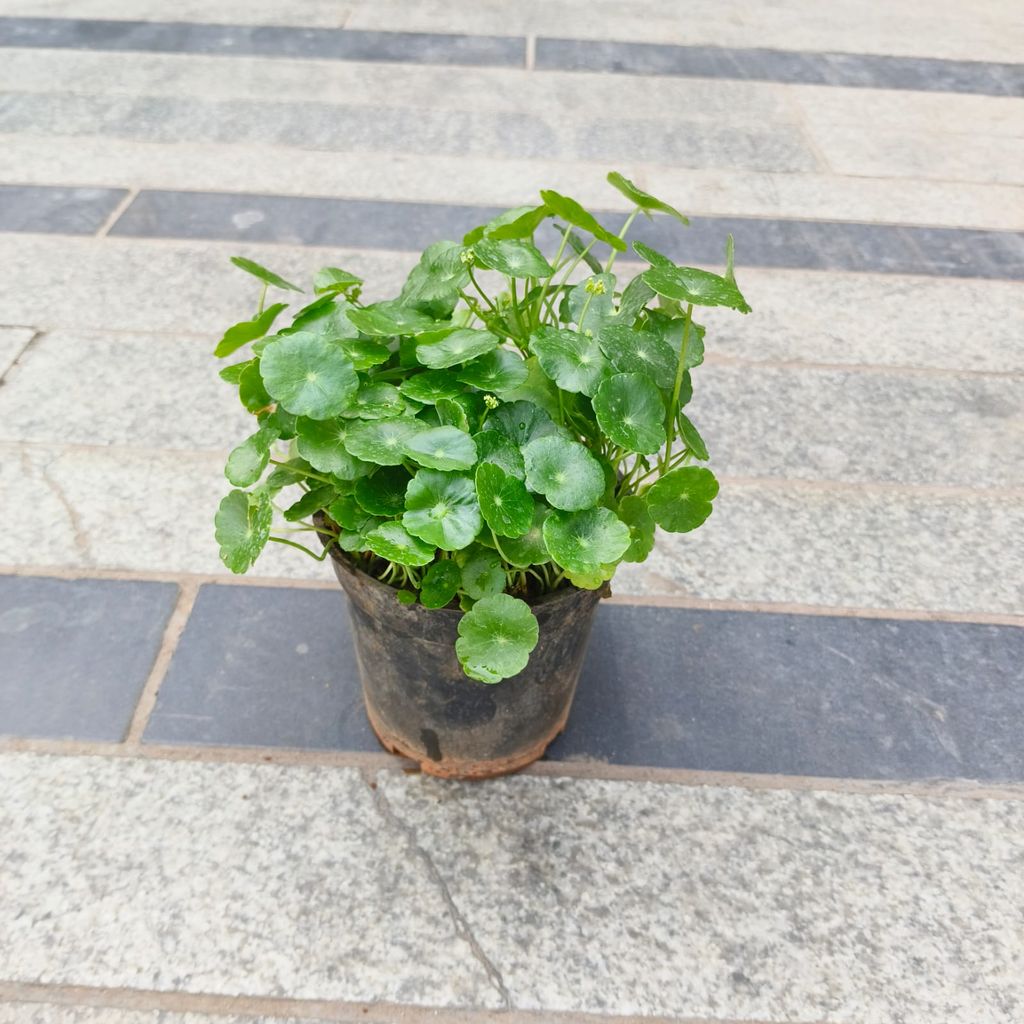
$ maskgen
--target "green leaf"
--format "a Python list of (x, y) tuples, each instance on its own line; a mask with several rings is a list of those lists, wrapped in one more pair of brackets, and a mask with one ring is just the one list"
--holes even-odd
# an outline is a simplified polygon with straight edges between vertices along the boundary
[(424, 423), (411, 417), (400, 417), (393, 419), (370, 421), (360, 421), (349, 428), (345, 442), (348, 451), (357, 458), (383, 466), (396, 466), (401, 464), (405, 456), (406, 443), (427, 427)]
[(683, 302), (704, 306), (723, 306), (747, 313), (752, 310), (735, 284), (724, 277), (697, 268), (672, 266), (674, 267), (654, 267), (643, 274), (645, 282), (660, 295)]
[(350, 360), (357, 371), (364, 371), (388, 361), (393, 353), (383, 344), (365, 339), (345, 339), (339, 343), (339, 347)]
[(250, 436), (230, 453), (225, 469), (225, 476), (234, 487), (249, 487), (261, 477), (269, 461), (271, 445), (278, 438), (278, 431), (272, 426), (261, 426), (259, 430)]
[(657, 524), (667, 531), (679, 533), (689, 532), (699, 527), (712, 513), (712, 502), (718, 493), (719, 485), (712, 472), (708, 468), (691, 466), (674, 469), (654, 483), (646, 493), (647, 502), (652, 516)]
[(310, 464), (303, 459), (293, 458), (275, 468), (264, 483), (263, 488), (269, 492), (275, 493), (286, 487), (291, 486), (307, 479), (312, 468)]
[(545, 543), (555, 562), (570, 572), (587, 575), (600, 572), (603, 566), (617, 562), (629, 548), (631, 541), (630, 528), (605, 507), (596, 507), (574, 512), (555, 511), (547, 519), (544, 526)]
[(403, 396), (424, 404), (433, 404), (443, 398), (451, 398), (459, 394), (464, 390), (454, 373), (444, 370), (427, 370), (406, 378), (398, 388)]
[(362, 531), (371, 516), (357, 501), (354, 495), (346, 494), (339, 496), (328, 505), (327, 512), (331, 519), (346, 531)]
[(227, 568), (234, 573), (244, 573), (251, 567), (268, 541), (273, 513), (269, 496), (262, 490), (249, 494), (240, 490), (232, 490), (221, 502), (215, 517), (215, 536), (220, 548), (220, 558)]
[(541, 190), (540, 195), (546, 207), (555, 215), (588, 232), (618, 251), (625, 251), (626, 247), (624, 241), (606, 229), (587, 211), (577, 201), (552, 190)]
[(638, 241), (631, 244), (634, 252), (653, 267), (658, 268), (675, 268), (674, 262), (666, 256), (641, 242)]
[(507, 585), (507, 579), (499, 556), (494, 550), (476, 544), (467, 554), (462, 566), (462, 590), (475, 601), (491, 596), (502, 593)]
[(555, 272), (538, 248), (531, 243), (520, 239), (497, 240), (485, 237), (473, 246), (476, 262), (481, 266), (515, 278), (548, 278)]
[(336, 294), (345, 291), (354, 285), (359, 285), (363, 284), (363, 279), (341, 268), (325, 267), (316, 272), (314, 279), (314, 292), (318, 294)]
[(394, 302), (384, 302), (360, 308), (353, 307), (347, 311), (348, 319), (364, 334), (380, 337), (391, 337), (405, 335), (414, 335), (437, 329), (439, 323), (429, 316)]
[(443, 608), (450, 604), (462, 585), (462, 569), (451, 559), (442, 559), (430, 566), (421, 581), (420, 600), (424, 607), (435, 609)]
[(641, 190), (635, 184), (618, 172), (612, 171), (607, 176), (607, 181), (634, 204), (638, 206), (646, 213), (651, 210), (663, 212), (675, 218), (685, 225), (689, 224), (688, 218), (672, 206)]
[(567, 436), (565, 430), (556, 424), (542, 408), (530, 401), (516, 401), (503, 404), (489, 414), (485, 425), (487, 430), (494, 430), (502, 434), (518, 447), (522, 447), (539, 437), (554, 436)]
[(249, 259), (239, 256), (233, 256), (229, 259), (234, 265), (272, 286), (282, 289), (303, 292), (301, 288), (285, 280), (278, 275)]
[(286, 335), (302, 331), (317, 335), (329, 341), (353, 340), (359, 338), (359, 331), (347, 315), (356, 308), (343, 298), (336, 298), (331, 295), (324, 295), (299, 312), (288, 329), (280, 333)]
[(465, 673), (470, 677), (486, 683), (495, 683), (519, 673), (526, 667), (531, 652), (537, 644), (539, 633), (537, 621), (529, 607), (525, 602), (506, 594), (499, 594), (481, 599), (459, 620), (456, 652)]
[(254, 358), (224, 367), (218, 371), (218, 376), (227, 383), (237, 386), (239, 385), (241, 375), (245, 370), (256, 362)]
[(413, 567), (425, 565), (432, 561), (436, 552), (434, 547), (413, 536), (399, 522), (386, 522), (365, 534), (363, 538), (368, 549), (383, 559), (403, 565)]
[(475, 443), (469, 434), (455, 427), (446, 425), (425, 430), (413, 436), (406, 442), (405, 453), (420, 465), (437, 470), (467, 470), (472, 468), (477, 460), (477, 452)]
[(593, 408), (602, 431), (617, 445), (631, 452), (643, 454), (657, 453), (666, 442), (665, 421), (665, 407), (656, 383), (646, 373), (619, 373), (608, 378), (602, 383), (593, 400)]
[(564, 510), (579, 510), (595, 504), (605, 492), (605, 477), (599, 462), (583, 444), (560, 437), (543, 437), (532, 441), (523, 448), (526, 471), (526, 484), (532, 491), (542, 494), (553, 507)]
[(570, 228), (555, 224), (556, 228), (566, 241), (570, 248), (580, 257), (590, 270), (597, 274), (602, 272), (602, 267), (599, 261), (595, 258), (590, 250), (592, 246), (588, 245)]
[(454, 426), (463, 431), (471, 434), (478, 430), (487, 409), (482, 395), (475, 392), (466, 392), (449, 399), (447, 398), (438, 399), (434, 406), (440, 425)]
[(647, 373), (660, 388), (669, 389), (673, 388), (679, 353), (659, 334), (653, 331), (639, 330), (617, 324), (604, 326), (598, 337), (601, 350), (618, 373)]
[(404, 526), (411, 534), (445, 550), (457, 550), (467, 547), (476, 537), (483, 524), (472, 478), (464, 474), (437, 471), (432, 469), (421, 469), (408, 485), (405, 502), (406, 511), (402, 520)]
[(239, 398), (245, 408), (252, 413), (257, 413), (273, 404), (273, 399), (265, 388), (261, 374), (260, 364), (258, 360), (252, 360), (241, 372), (239, 378)]
[(346, 441), (353, 424), (349, 421), (342, 419), (316, 420), (300, 417), (296, 424), (297, 437), (296, 444), (298, 452), (316, 470), (346, 479), (354, 479), (370, 472), (370, 466), (351, 455), (347, 450)]
[[(652, 320), (663, 339), (674, 353), (673, 362), (677, 361), (682, 350), (682, 340), (685, 327), (685, 318), (668, 318), (658, 317)], [(691, 321), (684, 361), (684, 369), (690, 369), (701, 364), (705, 355), (704, 340), (705, 330), (703, 326)]]
[(392, 385), (384, 382), (370, 382), (360, 386), (352, 402), (344, 411), (343, 415), (347, 417), (371, 420), (376, 419), (394, 418), (404, 413), (407, 407), (398, 389)]
[(611, 274), (600, 273), (573, 287), (569, 292), (567, 298), (567, 305), (571, 321), (577, 324), (580, 331), (586, 333), (597, 334), (606, 321), (612, 316), (613, 296), (616, 278)]
[(502, 400), (509, 403), (524, 401), (537, 405), (551, 417), (560, 416), (559, 399), (559, 392), (555, 384), (544, 372), (536, 356), (532, 356), (524, 360), (528, 378), (519, 386), (501, 394)]
[(641, 274), (633, 278), (623, 291), (619, 302), (619, 306), (614, 319), (617, 323), (631, 327), (639, 314), (647, 304), (656, 294), (643, 279), (643, 275)]
[(530, 347), (537, 357), (543, 370), (562, 390), (593, 395), (608, 370), (608, 365), (601, 351), (596, 338), (566, 329), (542, 326), (530, 337)]
[(644, 562), (653, 549), (655, 536), (655, 524), (644, 498), (636, 495), (628, 495), (621, 500), (618, 511), (618, 518), (628, 525), (630, 532), (630, 546), (622, 557), (623, 561), (634, 562)]
[(366, 512), (376, 516), (390, 517), (400, 515), (405, 509), (405, 494), (412, 476), (402, 467), (382, 467), (371, 475), (363, 477), (356, 482), (354, 493), (355, 499)]
[(525, 465), (520, 448), (499, 431), (488, 429), (474, 435), (478, 456), (478, 464), (490, 463), (500, 467), (508, 474), (521, 480), (525, 479)]
[(422, 364), (435, 369), (441, 369), (470, 361), (496, 348), (499, 343), (498, 337), (486, 330), (467, 328), (455, 328), (437, 332), (420, 339), (416, 347), (416, 358)]
[(459, 381), (485, 391), (500, 394), (519, 388), (527, 379), (528, 370), (524, 361), (520, 356), (504, 348), (497, 348), (464, 366), (458, 376)]
[(280, 337), (265, 348), (260, 359), (260, 370), (267, 392), (289, 412), (314, 419), (327, 419), (337, 415), (347, 406), (358, 388), (358, 378), (351, 362), (337, 346), (313, 334), (298, 333)]
[(477, 494), (482, 515), (489, 527), (497, 534), (503, 537), (516, 538), (528, 531), (533, 521), (534, 502), (522, 480), (505, 472), (499, 465), (489, 462), (477, 466), (475, 478)]
[[(526, 238), (532, 237), (538, 227), (551, 214), (545, 205), (535, 207), (520, 207), (496, 218), (484, 227), (483, 234), (492, 239), (499, 240)], [(512, 218), (511, 214), (517, 215)]]
[(501, 543), (502, 550), (511, 564), (521, 569), (536, 565), (546, 564), (552, 560), (544, 540), (543, 531), (544, 524), (551, 513), (551, 508), (541, 503), (535, 503), (531, 525), (520, 537), (503, 539)]
[(452, 308), (457, 300), (459, 291), (469, 283), (469, 273), (461, 257), (465, 250), (463, 246), (451, 241), (440, 241), (428, 247), (423, 253), (417, 265), (410, 273), (402, 289), (401, 301), (409, 306), (428, 306), (434, 308)]
[(323, 484), (315, 487), (305, 493), (284, 512), (284, 518), (288, 521), (299, 521), (307, 518), (316, 512), (327, 508), (337, 498), (337, 489), (329, 484)]
[(678, 422), (680, 435), (686, 446), (698, 460), (706, 462), (709, 458), (709, 454), (704, 440), (697, 429), (689, 418), (679, 410), (678, 417)]
[(286, 303), (280, 303), (272, 305), (252, 319), (239, 322), (228, 329), (218, 343), (214, 351), (214, 355), (219, 358), (228, 356), (247, 343), (262, 337), (266, 334), (281, 311), (288, 307)]

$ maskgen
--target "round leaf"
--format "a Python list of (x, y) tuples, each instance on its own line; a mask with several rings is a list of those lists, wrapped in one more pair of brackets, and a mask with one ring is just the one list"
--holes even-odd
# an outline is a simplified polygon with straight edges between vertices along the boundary
[(406, 529), (415, 536), (445, 550), (458, 550), (466, 547), (475, 539), (481, 528), (482, 521), (473, 481), (468, 475), (424, 469), (419, 471), (408, 485), (405, 502), (406, 511), (402, 520)]
[(593, 400), (593, 408), (601, 429), (615, 444), (631, 452), (646, 454), (657, 453), (666, 442), (664, 423), (665, 409), (658, 386), (644, 373), (620, 373), (610, 377), (603, 382)]
[(432, 405), (442, 398), (452, 398), (460, 394), (464, 389), (454, 374), (444, 370), (426, 370), (408, 378), (400, 385), (399, 390), (402, 395), (415, 401)]
[(543, 526), (552, 511), (545, 505), (536, 502), (531, 525), (521, 537), (504, 539), (501, 544), (504, 554), (512, 565), (521, 568), (544, 564), (551, 562), (551, 556), (546, 546), (543, 535)]
[(344, 291), (354, 285), (359, 285), (363, 284), (363, 279), (341, 268), (325, 267), (315, 273), (314, 280), (314, 292), (318, 294), (332, 294)]
[(422, 364), (435, 369), (441, 369), (470, 361), (496, 348), (499, 343), (498, 337), (486, 330), (467, 328), (455, 328), (428, 335), (421, 339), (416, 346), (415, 352), (417, 360)]
[(254, 359), (240, 371), (239, 380), (239, 398), (243, 406), (251, 413), (257, 413), (273, 405), (273, 400), (264, 386), (260, 371), (259, 361)]
[(478, 545), (472, 551), (462, 566), (462, 589), (473, 601), (504, 592), (507, 582), (500, 558), (496, 552)]
[(482, 682), (495, 683), (521, 672), (526, 666), (539, 637), (537, 620), (526, 603), (506, 593), (480, 599), (459, 621), (456, 653), (467, 675)]
[(401, 464), (405, 456), (405, 445), (415, 435), (425, 429), (425, 424), (411, 417), (398, 417), (400, 418), (373, 421), (359, 421), (349, 428), (345, 443), (349, 452), (361, 460), (383, 466), (396, 466)]
[(354, 496), (359, 505), (367, 512), (373, 515), (386, 517), (397, 516), (405, 510), (405, 493), (411, 477), (403, 467), (382, 467), (370, 476), (363, 477), (356, 482)]
[(455, 427), (446, 425), (425, 430), (411, 437), (405, 445), (405, 453), (420, 465), (430, 468), (442, 470), (467, 470), (472, 468), (477, 460), (477, 452), (475, 443), (469, 434)]
[(346, 479), (354, 479), (367, 473), (370, 467), (350, 454), (346, 447), (347, 438), (354, 425), (351, 421), (342, 419), (316, 420), (300, 417), (296, 424), (298, 453), (316, 470)]
[(234, 256), (229, 259), (234, 265), (268, 284), (279, 288), (301, 292), (302, 289), (255, 262), (247, 258), (239, 256)]
[(660, 295), (683, 302), (705, 306), (725, 306), (747, 314), (751, 308), (734, 282), (715, 274), (697, 268), (685, 267), (659, 267), (644, 272), (643, 276), (646, 283)]
[(606, 229), (587, 211), (575, 200), (552, 190), (541, 190), (540, 195), (545, 205), (553, 214), (562, 218), (575, 226), (583, 229), (619, 251), (625, 251), (626, 247), (624, 241)]
[(531, 401), (517, 401), (503, 404), (489, 415), (485, 425), (487, 430), (493, 430), (502, 434), (519, 448), (538, 438), (553, 435), (564, 436), (565, 430), (559, 427), (544, 410)]
[(483, 267), (495, 270), (509, 277), (522, 278), (548, 278), (555, 272), (540, 251), (532, 243), (522, 240), (497, 240), (485, 237), (472, 246), (476, 262)]
[(528, 375), (526, 364), (521, 357), (504, 348), (498, 348), (466, 365), (458, 375), (458, 380), (481, 390), (500, 394), (516, 389), (526, 382)]
[(627, 198), (646, 212), (653, 210), (666, 213), (674, 217), (685, 225), (689, 224), (688, 218), (672, 206), (641, 190), (631, 181), (618, 172), (612, 171), (607, 176), (607, 181)]
[(544, 525), (544, 537), (547, 548), (556, 562), (570, 572), (585, 575), (601, 572), (603, 567), (618, 561), (629, 548), (631, 541), (630, 528), (606, 508), (599, 507), (571, 513), (556, 511), (549, 516)]
[(235, 573), (244, 573), (251, 567), (267, 542), (269, 536), (273, 513), (269, 497), (263, 492), (252, 495), (240, 490), (232, 490), (221, 502), (215, 517), (215, 536), (220, 548), (220, 558), (228, 569)]
[(629, 526), (631, 540), (630, 545), (623, 557), (623, 561), (636, 562), (644, 562), (653, 549), (655, 534), (655, 524), (644, 498), (634, 495), (628, 495), (621, 500), (618, 511), (618, 517)]
[(544, 437), (531, 442), (523, 449), (526, 471), (526, 483), (530, 490), (542, 494), (553, 507), (569, 511), (583, 509), (596, 504), (605, 491), (605, 476), (600, 464), (583, 444), (558, 437)]
[(397, 388), (390, 384), (381, 382), (363, 384), (358, 390), (351, 404), (344, 411), (344, 416), (365, 419), (381, 419), (399, 417), (407, 408)]
[(230, 453), (225, 469), (225, 474), (230, 483), (237, 487), (249, 487), (259, 479), (269, 462), (271, 445), (278, 435), (278, 431), (271, 426), (263, 426)]
[(571, 288), (566, 299), (566, 306), (569, 320), (578, 325), (579, 332), (596, 334), (612, 313), (614, 288), (616, 279), (614, 275), (602, 272)]
[(413, 567), (428, 564), (435, 556), (435, 548), (425, 543), (420, 539), (409, 534), (399, 522), (386, 522), (365, 534), (364, 540), (368, 548), (383, 559), (400, 564)]
[(680, 436), (686, 446), (699, 461), (708, 461), (709, 454), (704, 440), (691, 420), (680, 411), (677, 419)]
[(519, 447), (498, 431), (489, 429), (473, 435), (477, 448), (479, 463), (492, 463), (500, 467), (508, 474), (521, 480), (525, 479), (525, 464)]
[(544, 372), (564, 391), (581, 392), (589, 396), (593, 395), (602, 379), (607, 374), (607, 364), (596, 338), (573, 331), (545, 326), (538, 329), (530, 339), (530, 347), (537, 357)]
[(529, 529), (533, 520), (534, 502), (522, 480), (505, 472), (501, 467), (493, 463), (484, 463), (477, 467), (475, 478), (477, 493), (481, 512), (488, 525), (499, 536), (511, 538), (519, 537)]
[(711, 471), (707, 468), (690, 466), (673, 470), (657, 481), (645, 495), (650, 512), (656, 523), (667, 531), (680, 533), (692, 531), (705, 522), (712, 512), (712, 502), (719, 490), (718, 482)]
[(420, 600), (424, 607), (432, 609), (444, 608), (452, 601), (462, 585), (462, 569), (451, 559), (442, 559), (430, 566), (422, 580), (420, 595)]
[(659, 387), (669, 389), (673, 388), (678, 359), (678, 350), (673, 348), (661, 335), (652, 331), (638, 331), (622, 325), (607, 325), (600, 331), (598, 340), (601, 349), (618, 373), (647, 373)]
[(360, 308), (353, 307), (347, 311), (348, 319), (364, 334), (377, 337), (389, 337), (405, 335), (413, 335), (434, 329), (439, 325), (430, 317), (394, 302), (386, 302)]
[(301, 332), (277, 338), (263, 350), (260, 362), (260, 372), (267, 392), (288, 411), (297, 415), (322, 420), (338, 415), (350, 402), (358, 387), (358, 378), (352, 364), (338, 346), (315, 335)]

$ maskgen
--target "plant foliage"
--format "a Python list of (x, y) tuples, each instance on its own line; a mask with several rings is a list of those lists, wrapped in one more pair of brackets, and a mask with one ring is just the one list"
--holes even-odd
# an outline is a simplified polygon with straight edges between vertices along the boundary
[[(230, 453), (225, 473), (233, 487), (214, 517), (222, 560), (233, 572), (247, 572), (268, 541), (284, 543), (322, 560), (335, 545), (356, 567), (395, 587), (397, 601), (463, 609), (456, 650), (467, 676), (492, 684), (522, 671), (539, 636), (530, 601), (563, 587), (602, 588), (622, 561), (643, 561), (653, 548), (655, 528), (688, 533), (709, 518), (718, 489), (704, 439), (683, 409), (692, 395), (692, 370), (703, 361), (705, 334), (694, 310), (712, 305), (750, 311), (734, 277), (732, 237), (726, 243), (724, 276), (678, 264), (640, 242), (632, 250), (647, 265), (624, 283), (612, 271), (635, 216), (662, 213), (688, 224), (681, 212), (613, 171), (608, 182), (636, 206), (617, 234), (571, 198), (545, 189), (538, 205), (511, 210), (456, 241), (437, 242), (425, 251), (397, 297), (370, 303), (362, 299), (362, 278), (342, 268), (326, 267), (314, 277), (314, 299), (281, 328), (284, 303), (265, 305), (268, 288), (299, 291), (291, 282), (243, 257), (232, 262), (264, 283), (255, 315), (228, 328), (215, 347), (219, 358), (251, 350), (220, 373), (257, 421), (256, 430)], [(295, 539), (304, 532), (320, 541), (319, 553)], [(271, 533), (275, 506), (288, 526)], [(548, 254), (540, 247), (545, 237), (557, 240)]]

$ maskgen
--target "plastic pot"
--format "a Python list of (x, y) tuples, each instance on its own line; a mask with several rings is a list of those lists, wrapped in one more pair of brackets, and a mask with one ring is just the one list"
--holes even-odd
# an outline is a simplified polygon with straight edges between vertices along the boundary
[(607, 592), (567, 588), (531, 605), (539, 626), (539, 640), (524, 671), (493, 686), (466, 677), (454, 652), (461, 611), (448, 609), (434, 610), (398, 603), (395, 590), (356, 568), (339, 550), (332, 546), (330, 560), (347, 596), (366, 710), (372, 728), (385, 749), (418, 762), (425, 773), (448, 778), (479, 779), (510, 773), (540, 758), (565, 725), (581, 670), (597, 602)]

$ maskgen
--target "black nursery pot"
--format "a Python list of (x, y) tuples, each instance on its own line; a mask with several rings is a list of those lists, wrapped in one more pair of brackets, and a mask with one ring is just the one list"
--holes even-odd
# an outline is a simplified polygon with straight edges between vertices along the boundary
[(334, 546), (330, 552), (335, 573), (347, 595), (366, 710), (372, 728), (385, 749), (419, 762), (422, 771), (446, 778), (479, 779), (510, 773), (540, 758), (557, 735), (564, 729), (581, 670), (597, 602), (609, 590), (591, 591), (568, 588), (531, 605), (539, 626), (539, 640), (524, 671), (495, 685), (482, 683), (466, 677), (454, 651), (461, 611), (399, 604), (395, 590), (354, 567)]

